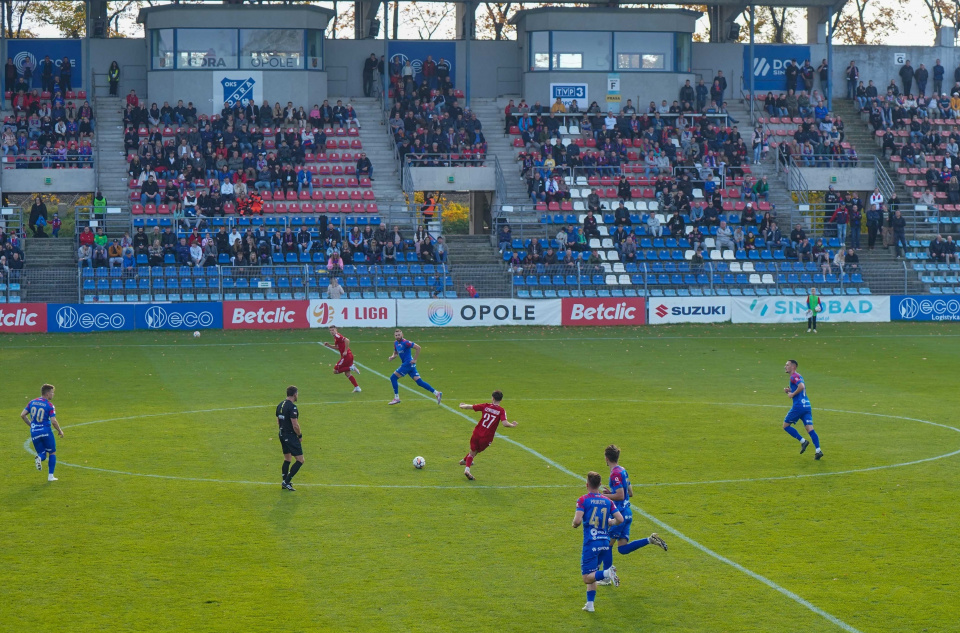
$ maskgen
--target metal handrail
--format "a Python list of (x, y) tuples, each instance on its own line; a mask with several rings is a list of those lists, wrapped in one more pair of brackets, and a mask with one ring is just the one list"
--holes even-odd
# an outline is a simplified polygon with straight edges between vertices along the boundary
[[(100, 159), (100, 142), (99, 144), (100, 135), (95, 131), (94, 135), (93, 154), (95, 169), (95, 191), (100, 191), (99, 179), (100, 175), (99, 171)], [(92, 104), (96, 104), (96, 92), (95, 69), (91, 65), (90, 74), (91, 79), (90, 84), (90, 100)]]

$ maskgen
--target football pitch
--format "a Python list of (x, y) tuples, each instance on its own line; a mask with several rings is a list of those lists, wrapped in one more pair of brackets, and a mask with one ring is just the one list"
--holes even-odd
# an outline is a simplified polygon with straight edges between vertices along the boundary
[[(174, 332), (0, 337), (2, 499), (0, 503), (0, 631), (436, 631), (851, 632), (960, 631), (957, 510), (960, 505), (960, 427), (956, 381), (960, 324), (829, 324), (809, 336), (798, 326), (684, 326), (592, 329), (516, 328), (403, 331), (424, 349), (417, 364), (423, 378), (444, 393), (442, 407), (408, 378), (401, 379), (400, 406), (390, 406), (393, 330), (345, 330), (360, 368), (358, 394), (331, 370), (338, 355), (317, 343), (331, 340), (326, 330), (275, 332)], [(598, 589), (595, 614), (584, 613), (585, 589), (579, 573), (582, 533), (570, 526), (586, 471), (608, 475), (602, 449), (616, 442), (634, 487), (632, 539), (659, 532), (670, 551), (649, 547), (613, 559), (623, 584)], [(66, 437), (57, 440), (57, 483), (36, 471), (20, 411), (46, 381), (55, 385), (57, 415)], [(825, 457), (819, 462), (784, 432), (788, 357), (800, 361)], [(502, 389), (509, 419), (519, 421), (476, 458), (470, 482), (459, 465), (479, 414), (457, 411), (457, 404), (488, 402), (493, 389)], [(280, 489), (281, 454), (274, 411), (289, 384), (297, 385), (305, 462), (290, 493)], [(410, 464), (418, 454), (427, 460), (423, 471)]]

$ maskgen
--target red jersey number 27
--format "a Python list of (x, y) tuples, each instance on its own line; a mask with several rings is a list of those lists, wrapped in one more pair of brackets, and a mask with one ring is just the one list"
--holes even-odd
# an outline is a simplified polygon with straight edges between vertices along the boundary
[(489, 428), (498, 420), (499, 416), (484, 412), (480, 422), (480, 426), (484, 428)]

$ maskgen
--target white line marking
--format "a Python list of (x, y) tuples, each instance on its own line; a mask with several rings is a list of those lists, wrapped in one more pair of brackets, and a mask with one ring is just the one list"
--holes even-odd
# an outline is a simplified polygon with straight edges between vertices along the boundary
[[(631, 504), (632, 509), (661, 528), (691, 545), (706, 554), (761, 582), (816, 614), (849, 633), (862, 633), (836, 617), (814, 605), (805, 599), (770, 580), (717, 553), (646, 512), (638, 506)], [(550, 459), (518, 442), (498, 433), (497, 435), (538, 457), (552, 466), (582, 482), (584, 478)], [(446, 409), (463, 417), (475, 425), (473, 419), (446, 405), (441, 405)], [(409, 391), (428, 399), (432, 397), (406, 386), (402, 385)], [(359, 363), (355, 364), (385, 379), (389, 378)]]

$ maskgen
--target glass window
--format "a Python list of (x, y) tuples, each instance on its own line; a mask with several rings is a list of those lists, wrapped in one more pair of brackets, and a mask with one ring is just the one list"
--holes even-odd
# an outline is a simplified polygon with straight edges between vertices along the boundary
[(310, 70), (323, 70), (323, 56), (324, 34), (322, 30), (307, 30), (307, 68)]
[(240, 67), (246, 69), (304, 69), (304, 31), (300, 29), (240, 29)]
[(174, 51), (174, 29), (155, 29), (151, 31), (151, 46), (152, 68), (155, 70), (172, 70), (174, 67), (173, 59)]
[(182, 69), (236, 69), (238, 65), (237, 44), (237, 29), (177, 29), (177, 68)]
[(530, 67), (532, 71), (539, 70), (549, 70), (549, 46), (550, 32), (532, 32), (529, 37), (530, 63)]
[(674, 71), (674, 33), (635, 32), (617, 32), (615, 36), (615, 49), (617, 65), (617, 70), (652, 71)]
[(611, 43), (612, 33), (606, 32), (592, 32), (554, 31), (552, 40), (553, 68), (560, 70), (610, 71), (612, 64), (611, 53)]
[(676, 33), (676, 72), (691, 72), (692, 64), (692, 34), (688, 33)]

